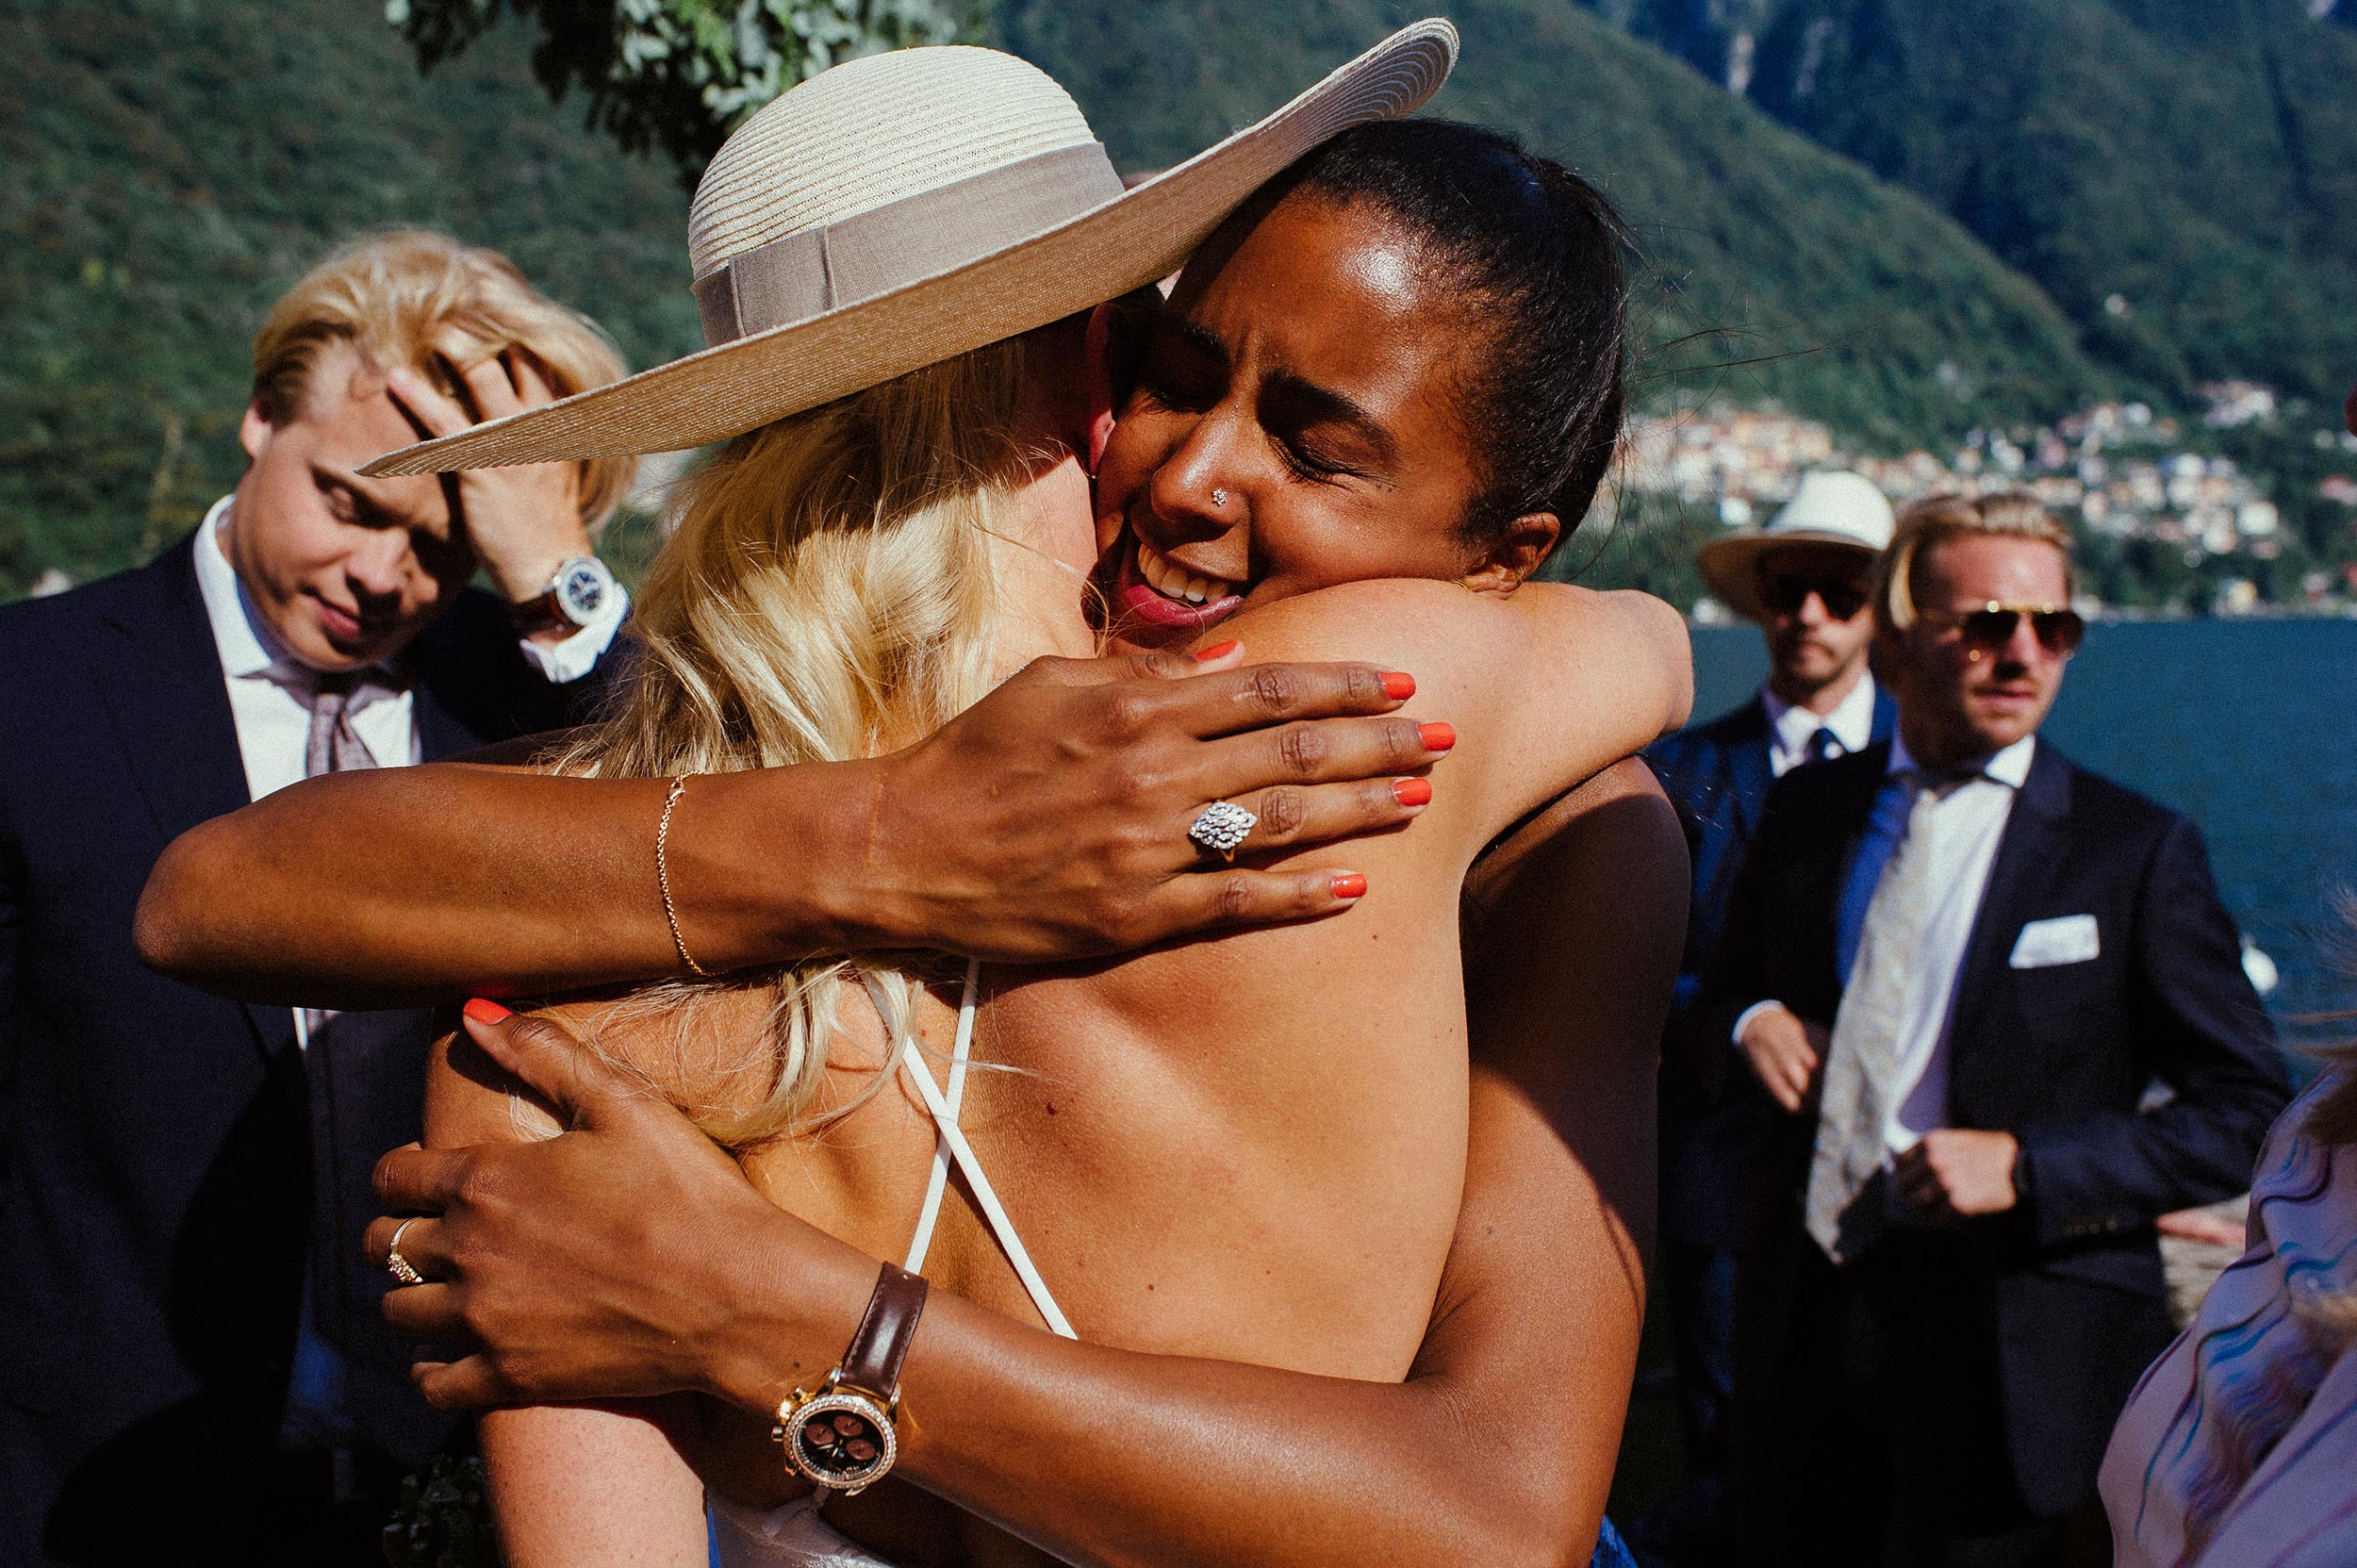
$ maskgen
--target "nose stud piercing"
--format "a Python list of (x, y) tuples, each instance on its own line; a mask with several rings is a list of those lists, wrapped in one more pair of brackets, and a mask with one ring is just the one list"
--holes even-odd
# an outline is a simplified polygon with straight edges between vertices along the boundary
[(1221, 488), (1214, 488), (1211, 494), (1211, 503), (1216, 507), (1224, 507), (1227, 502), (1227, 492)]

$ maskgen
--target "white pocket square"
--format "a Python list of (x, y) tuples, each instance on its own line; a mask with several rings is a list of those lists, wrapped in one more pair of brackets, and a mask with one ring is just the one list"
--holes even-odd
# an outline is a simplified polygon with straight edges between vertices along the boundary
[(2011, 968), (2024, 969), (2077, 964), (2096, 959), (2101, 951), (2098, 919), (2092, 913), (2030, 921), (2022, 927), (2009, 959)]

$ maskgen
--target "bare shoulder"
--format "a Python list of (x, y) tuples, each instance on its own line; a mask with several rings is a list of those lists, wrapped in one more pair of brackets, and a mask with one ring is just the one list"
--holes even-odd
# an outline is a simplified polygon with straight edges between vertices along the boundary
[(1481, 818), (1491, 833), (1682, 724), (1691, 707), (1690, 647), (1682, 617), (1652, 595), (1529, 583), (1509, 597), (1474, 593), (1452, 582), (1384, 580), (1337, 586), (1251, 610), (1222, 627), (1244, 641), (1247, 660), (1360, 660), (1408, 672), (1417, 681), (1416, 713), (1454, 724), (1462, 744), (1448, 765), (1453, 777), (1482, 776)]
[(426, 1076), (423, 1140), (427, 1147), (456, 1148), (485, 1144), (527, 1142), (552, 1136), (563, 1130), (552, 1108), (474, 1044), (462, 1028), (437, 1040), (432, 1048)]
[(1376, 661), (1412, 670), (1425, 689), (1459, 677), (1508, 701), (1515, 696), (1494, 685), (1502, 662), (1538, 674), (1570, 664), (1610, 668), (1646, 685), (1658, 698), (1666, 729), (1683, 722), (1691, 701), (1691, 650), (1683, 619), (1674, 608), (1650, 594), (1547, 583), (1528, 583), (1509, 597), (1472, 592), (1454, 583), (1422, 579), (1385, 579), (1340, 585), (1245, 611), (1221, 628), (1244, 639), (1254, 659), (1351, 659)]

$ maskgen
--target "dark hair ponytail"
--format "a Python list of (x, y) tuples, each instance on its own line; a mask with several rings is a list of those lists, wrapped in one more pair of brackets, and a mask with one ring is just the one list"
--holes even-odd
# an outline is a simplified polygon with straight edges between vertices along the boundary
[(1484, 484), (1464, 522), (1469, 536), (1487, 540), (1518, 516), (1552, 511), (1567, 537), (1586, 515), (1614, 456), (1624, 411), (1624, 230), (1603, 193), (1558, 163), (1529, 154), (1509, 137), (1481, 127), (1434, 119), (1366, 124), (1339, 135), (1308, 155), (1265, 190), (1264, 201), (1297, 192), (1343, 205), (1369, 204), (1417, 239), (1436, 281), (1454, 290), (1486, 338), (1480, 370), (1460, 393), (1459, 415), (1482, 459)]

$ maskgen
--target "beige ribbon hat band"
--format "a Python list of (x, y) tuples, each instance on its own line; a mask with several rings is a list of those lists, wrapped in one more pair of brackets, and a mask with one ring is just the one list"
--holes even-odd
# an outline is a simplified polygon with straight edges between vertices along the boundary
[(1069, 95), (1036, 66), (997, 51), (957, 45), (888, 52), (838, 65), (781, 94), (730, 138), (700, 181), (688, 225), (693, 288), (710, 347), (622, 380), (375, 459), (363, 473), (401, 474), (680, 450), (720, 440), (1047, 323), (1169, 274), (1260, 186), (1326, 140), (1356, 124), (1407, 116), (1441, 88), (1457, 58), (1458, 33), (1444, 19), (1406, 27), (1251, 126), (1125, 193), (1105, 152)]
[(1123, 185), (1102, 143), (1093, 141), (1043, 153), (810, 230), (790, 234), (731, 258), (692, 285), (708, 345), (716, 347), (740, 338), (785, 326), (892, 292), (984, 252), (1014, 245), (1122, 196)]

